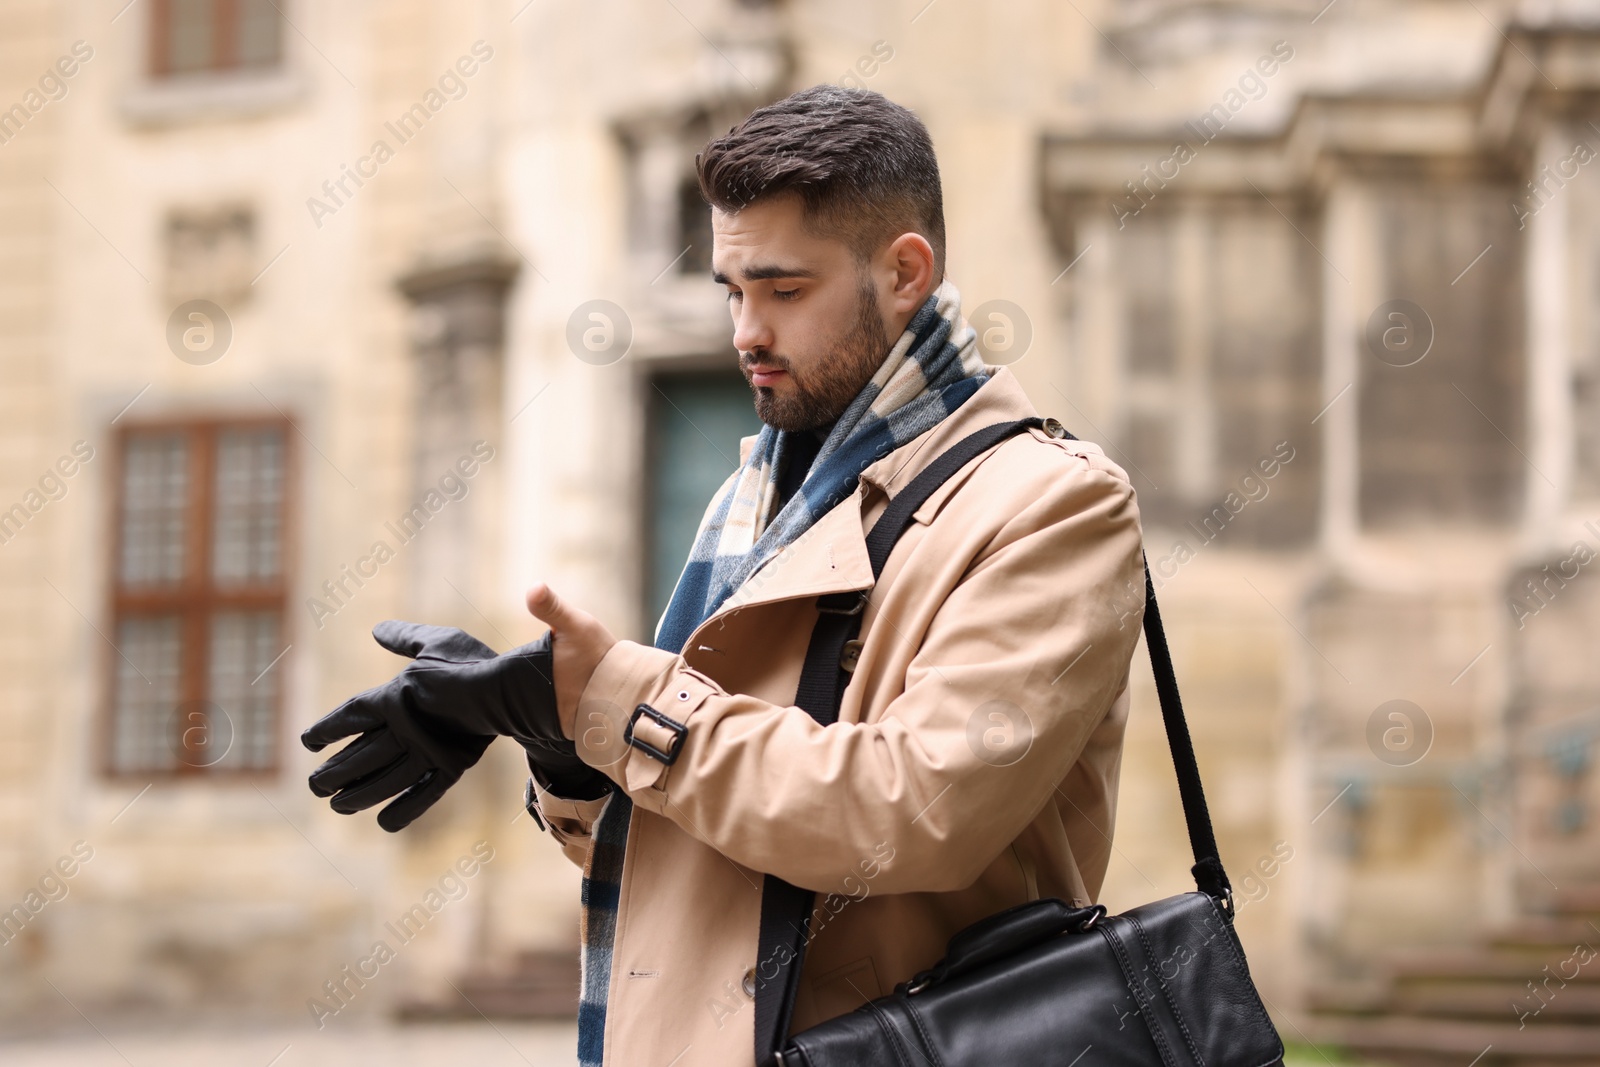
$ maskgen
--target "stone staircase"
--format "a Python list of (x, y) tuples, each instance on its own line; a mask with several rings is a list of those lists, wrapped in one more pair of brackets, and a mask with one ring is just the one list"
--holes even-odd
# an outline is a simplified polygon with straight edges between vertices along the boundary
[(1312, 1037), (1374, 1061), (1410, 1067), (1595, 1067), (1600, 1064), (1600, 882), (1556, 890), (1539, 911), (1502, 928), (1472, 948), (1431, 950), (1394, 957), (1383, 979), (1373, 986), (1322, 987), (1311, 996)]
[(573, 951), (524, 951), (517, 954), (510, 969), (495, 971), (483, 970), (470, 972), (455, 981), (456, 990), (440, 1001), (409, 1001), (399, 1007), (399, 1016), (406, 1020), (477, 1019), (487, 1016), (492, 1019), (575, 1019), (577, 1014), (580, 979), (578, 953)]

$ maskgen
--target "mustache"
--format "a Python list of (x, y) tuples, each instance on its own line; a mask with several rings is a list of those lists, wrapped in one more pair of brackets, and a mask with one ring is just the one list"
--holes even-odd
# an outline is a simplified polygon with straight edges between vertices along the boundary
[(771, 366), (781, 370), (787, 371), (791, 370), (789, 359), (773, 353), (752, 353), (741, 353), (740, 366), (744, 372), (749, 373), (751, 366), (758, 363)]

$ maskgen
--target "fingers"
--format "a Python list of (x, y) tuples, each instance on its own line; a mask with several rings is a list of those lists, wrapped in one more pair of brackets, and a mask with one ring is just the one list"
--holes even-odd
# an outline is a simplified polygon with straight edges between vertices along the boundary
[(362, 736), (318, 767), (309, 777), (308, 781), (311, 791), (318, 797), (331, 796), (355, 782), (396, 762), (405, 753), (400, 742), (389, 730), (380, 728)]
[(597, 617), (573, 605), (558, 595), (545, 583), (540, 583), (527, 590), (525, 601), (529, 613), (543, 622), (562, 640), (605, 650), (616, 642), (617, 638)]
[(364, 698), (368, 694), (362, 694), (349, 700), (308, 727), (301, 735), (301, 742), (309, 751), (318, 752), (330, 744), (350, 736), (375, 729), (384, 723), (384, 719), (372, 709)]
[(412, 658), (426, 657), (451, 662), (472, 662), (495, 657), (493, 649), (460, 629), (394, 620), (387, 620), (376, 625), (372, 632), (375, 640), (388, 651)]
[(463, 772), (459, 770), (451, 771), (431, 770), (423, 778), (380, 811), (377, 821), (381, 828), (390, 833), (397, 832), (407, 826), (442, 797), (447, 790), (459, 780)]
[(386, 620), (377, 624), (372, 630), (372, 634), (377, 643), (390, 652), (414, 659), (427, 645), (439, 627), (397, 620)]
[(547, 583), (539, 583), (528, 590), (525, 597), (525, 602), (528, 612), (554, 629), (562, 628), (566, 623), (568, 611), (565, 603)]
[(417, 783), (431, 768), (427, 761), (414, 753), (403, 753), (398, 759), (354, 782), (333, 796), (330, 802), (331, 809), (340, 814), (351, 814), (372, 806), (397, 794)]

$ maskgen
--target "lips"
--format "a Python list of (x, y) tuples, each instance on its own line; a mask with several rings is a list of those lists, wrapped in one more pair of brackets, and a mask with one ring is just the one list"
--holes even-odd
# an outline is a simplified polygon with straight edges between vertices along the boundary
[(781, 369), (762, 365), (752, 364), (747, 367), (751, 376), (751, 384), (758, 386), (770, 385), (786, 372)]

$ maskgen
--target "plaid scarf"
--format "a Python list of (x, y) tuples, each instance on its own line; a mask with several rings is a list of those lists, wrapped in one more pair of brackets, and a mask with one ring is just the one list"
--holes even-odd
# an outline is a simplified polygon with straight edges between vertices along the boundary
[[(832, 427), (800, 488), (775, 515), (778, 476), (792, 447), (793, 434), (763, 426), (745, 463), (725, 481), (719, 503), (703, 517), (690, 555), (656, 631), (653, 647), (679, 653), (690, 635), (751, 575), (855, 489), (862, 469), (933, 428), (988, 380), (973, 330), (960, 316), (958, 291), (946, 280), (923, 303), (880, 367)], [(614, 935), (627, 835), (633, 806), (626, 794), (615, 790), (593, 829), (592, 848), (582, 885), (581, 1001), (578, 1011), (580, 1067), (601, 1067)]]

